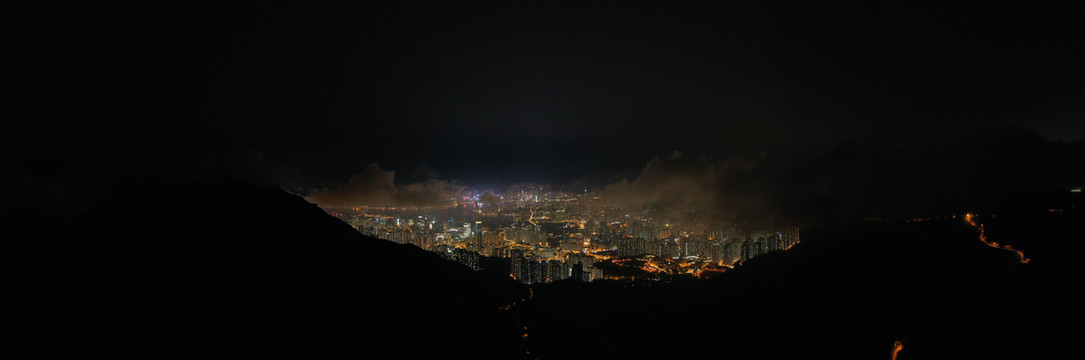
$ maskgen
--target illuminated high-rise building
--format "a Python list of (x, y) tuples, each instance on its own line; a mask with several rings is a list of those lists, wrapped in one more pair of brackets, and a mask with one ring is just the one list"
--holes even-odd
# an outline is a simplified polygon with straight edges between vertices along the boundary
[(483, 242), (483, 231), (481, 227), (482, 221), (475, 221), (474, 225), (474, 229), (476, 240), (475, 244), (477, 251), (482, 252), (485, 248)]
[(564, 263), (558, 260), (545, 261), (546, 267), (546, 281), (550, 282), (557, 281), (567, 278), (562, 272)]
[(723, 256), (725, 264), (729, 264), (733, 263), (738, 260), (739, 257), (737, 253), (737, 246), (732, 242), (728, 242), (724, 244), (724, 252)]
[(782, 250), (780, 239), (781, 238), (780, 233), (776, 233), (769, 236), (767, 240), (768, 242), (767, 247), (769, 251), (777, 251)]
[(784, 229), (782, 236), (783, 241), (782, 248), (789, 248), (793, 246), (799, 242), (799, 228), (796, 226), (789, 226)]
[(682, 240), (682, 256), (686, 257), (693, 256), (703, 256), (702, 242), (696, 238), (690, 237)]
[(572, 265), (571, 272), (571, 277), (578, 280), (585, 281), (584, 278), (583, 264), (581, 263), (577, 263)]
[(536, 260), (532, 257), (527, 259), (527, 267), (528, 273), (526, 277), (527, 279), (526, 283), (531, 284), (544, 283), (546, 276), (545, 269), (546, 271), (545, 262)]
[(510, 249), (509, 253), (510, 261), (510, 274), (514, 278), (524, 283), (524, 276), (525, 272), (526, 260), (524, 256), (524, 251), (520, 249)]

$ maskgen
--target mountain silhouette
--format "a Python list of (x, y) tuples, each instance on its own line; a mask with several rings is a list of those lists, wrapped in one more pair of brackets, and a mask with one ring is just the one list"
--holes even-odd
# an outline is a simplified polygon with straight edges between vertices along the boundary
[(979, 231), (963, 221), (962, 217), (905, 222), (861, 222), (804, 229), (801, 243), (789, 250), (756, 257), (730, 271), (707, 280), (633, 286), (615, 282), (582, 283), (569, 281), (534, 287), (534, 300), (517, 309), (529, 331), (528, 347), (541, 358), (581, 357), (636, 358), (695, 356), (753, 359), (890, 359), (894, 343), (902, 342), (896, 359), (1025, 358), (1054, 358), (1074, 344), (1070, 333), (1052, 326), (1078, 311), (1067, 285), (1081, 246), (1071, 241), (1083, 220), (1079, 210), (1004, 217), (981, 217), (990, 240), (1014, 245), (1032, 259), (1022, 265), (1015, 253), (986, 246), (978, 239)]
[(274, 188), (264, 188), (232, 181), (134, 189), (54, 229), (43, 229), (10, 252), (15, 296), (11, 322), (21, 335), (17, 342), (30, 358), (309, 358), (334, 356), (419, 358), (462, 354), (477, 358), (511, 359), (526, 356), (517, 326), (499, 308), (526, 296), (528, 290), (510, 279), (492, 279), (417, 247), (366, 237), (299, 197)]
[(476, 272), (416, 247), (369, 238), (301, 198), (276, 189), (227, 181), (131, 190), (60, 226), (28, 218), (18, 233), (4, 229), (11, 300), (3, 319), (17, 334), (11, 341), (28, 358), (215, 358), (316, 357), (418, 358), (457, 357), (504, 359), (529, 358), (636, 358), (689, 356), (745, 358), (890, 358), (895, 343), (903, 344), (896, 359), (1050, 358), (1074, 344), (1070, 334), (1057, 326), (1070, 323), (1077, 299), (1069, 280), (1080, 252), (1081, 197), (1060, 196), (1057, 209), (976, 216), (988, 239), (1024, 251), (1030, 262), (1022, 265), (1014, 252), (988, 246), (979, 240), (980, 230), (959, 217), (903, 222), (868, 221), (804, 228), (801, 243), (789, 250), (762, 255), (708, 280), (682, 279), (648, 286), (606, 281), (587, 283), (569, 280), (526, 287), (495, 272)]

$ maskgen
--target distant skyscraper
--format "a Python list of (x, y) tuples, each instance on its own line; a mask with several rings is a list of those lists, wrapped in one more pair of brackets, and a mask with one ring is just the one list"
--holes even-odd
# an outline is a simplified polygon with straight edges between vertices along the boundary
[(475, 221), (475, 225), (474, 230), (476, 238), (476, 246), (477, 250), (481, 253), (484, 249), (483, 238), (483, 231), (481, 227), (482, 221)]
[(733, 263), (738, 260), (739, 257), (736, 250), (737, 246), (734, 243), (730, 242), (725, 244), (724, 251), (724, 258), (725, 263), (729, 264)]
[(799, 228), (795, 226), (787, 226), (782, 235), (782, 247), (786, 249), (793, 246), (799, 242)]
[(544, 281), (546, 277), (545, 270), (546, 270), (545, 263), (537, 260), (533, 258), (528, 260), (528, 264), (527, 268), (529, 269), (528, 280), (527, 284), (533, 284), (545, 282)]
[(552, 282), (561, 280), (565, 278), (565, 277), (562, 271), (563, 262), (559, 260), (552, 260), (546, 262), (547, 271), (547, 277), (546, 281)]

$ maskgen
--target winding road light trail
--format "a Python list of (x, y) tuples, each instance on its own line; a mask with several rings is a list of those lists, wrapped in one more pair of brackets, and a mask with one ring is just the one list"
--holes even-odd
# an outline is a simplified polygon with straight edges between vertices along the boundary
[(982, 242), (991, 247), (1013, 252), (1018, 256), (1020, 263), (1025, 264), (1029, 263), (1031, 259), (1026, 258), (1022, 251), (1015, 249), (1009, 245), (1001, 245), (996, 242), (990, 241), (986, 238), (983, 225), (976, 222), (972, 213), (966, 213), (964, 216), (965, 221), (980, 231), (979, 238)]
[(899, 341), (895, 341), (891, 350), (891, 360), (896, 360), (898, 356), (898, 353), (903, 349), (903, 345), (901, 341), (897, 340)]

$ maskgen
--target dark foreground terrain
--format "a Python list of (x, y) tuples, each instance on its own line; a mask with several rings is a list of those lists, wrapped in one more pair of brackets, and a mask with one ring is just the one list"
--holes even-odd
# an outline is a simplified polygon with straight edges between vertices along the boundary
[(258, 188), (237, 183), (135, 190), (90, 212), (42, 238), (15, 255), (17, 304), (14, 309), (21, 347), (39, 358), (326, 358), (333, 356), (377, 358), (419, 358), (471, 352), (483, 358), (515, 358), (525, 353), (511, 320), (497, 309), (528, 292), (510, 279), (492, 279), (420, 249), (366, 237), (299, 197), (274, 189)]
[(1078, 301), (1071, 275), (1081, 251), (1081, 207), (977, 217), (989, 239), (1024, 251), (1030, 262), (1022, 265), (1015, 253), (989, 247), (978, 240), (979, 231), (959, 218), (916, 222), (863, 222), (803, 229), (802, 243), (788, 251), (764, 255), (711, 280), (680, 281), (648, 287), (608, 282), (585, 283), (565, 281), (528, 289), (510, 279), (470, 270), (420, 249), (365, 237), (302, 199), (279, 190), (228, 182), (133, 190), (61, 226), (30, 220), (4, 228), (11, 305), (4, 308), (4, 324), (17, 334), (10, 349), (24, 358), (298, 358), (302, 357), (425, 358), (639, 358), (664, 357), (889, 359), (895, 341), (903, 345), (897, 359), (964, 358), (1053, 358), (1075, 344), (1071, 335)]
[(633, 358), (695, 354), (724, 357), (781, 359), (810, 358), (888, 359), (897, 340), (903, 345), (896, 359), (986, 359), (1055, 358), (1074, 342), (1072, 334), (1062, 330), (1078, 312), (1070, 274), (1082, 247), (1070, 236), (1082, 222), (1080, 214), (1063, 212), (1018, 219), (988, 219), (986, 237), (1022, 248), (1031, 262), (1022, 265), (1013, 252), (991, 248), (978, 240), (979, 232), (959, 219), (905, 223), (864, 223), (811, 229), (803, 233), (803, 242), (790, 250), (764, 255), (714, 279), (637, 287), (605, 282), (590, 283), (564, 282), (535, 287), (534, 300), (519, 308), (529, 327), (529, 345), (540, 358), (560, 358), (564, 353), (583, 358), (616, 356)]

